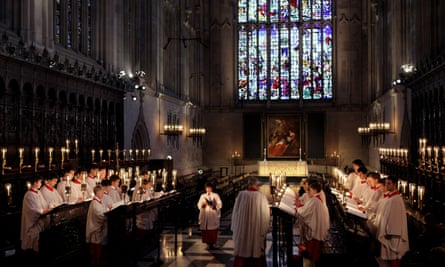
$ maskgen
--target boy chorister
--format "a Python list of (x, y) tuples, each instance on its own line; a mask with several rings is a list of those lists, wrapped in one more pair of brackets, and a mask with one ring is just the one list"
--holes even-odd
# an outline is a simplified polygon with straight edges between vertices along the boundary
[(101, 262), (102, 252), (103, 245), (107, 245), (107, 219), (105, 213), (107, 210), (103, 204), (102, 199), (104, 192), (102, 186), (98, 185), (94, 187), (94, 193), (95, 195), (90, 203), (87, 215), (86, 228), (86, 242), (89, 244), (90, 248), (91, 266), (100, 266)]
[(57, 184), (58, 180), (58, 176), (55, 172), (51, 172), (48, 177), (47, 182), (41, 187), (40, 191), (49, 206), (49, 208), (53, 208), (63, 204), (63, 199), (62, 197), (56, 189), (55, 186)]

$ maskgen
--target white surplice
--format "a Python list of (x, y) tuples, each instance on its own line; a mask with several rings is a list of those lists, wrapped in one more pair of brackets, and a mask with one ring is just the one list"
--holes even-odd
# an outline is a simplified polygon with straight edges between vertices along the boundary
[(35, 251), (39, 251), (39, 236), (46, 226), (45, 221), (41, 220), (40, 217), (46, 209), (47, 209), (48, 205), (42, 195), (38, 189), (29, 189), (25, 194), (23, 199), (21, 221), (21, 248), (24, 250), (31, 249)]
[(330, 227), (330, 221), (329, 212), (327, 207), (325, 203), (323, 203), (322, 197), (320, 193), (317, 193), (310, 198), (303, 206), (297, 209), (297, 215), (299, 219), (300, 226), (305, 229), (304, 232), (303, 241), (306, 241), (314, 239), (321, 241), (327, 240), (328, 236), (328, 231)]
[(352, 172), (348, 174), (346, 182), (345, 187), (350, 191), (354, 188), (356, 184), (359, 184), (361, 179), (357, 172)]
[(384, 203), (377, 231), (377, 237), (381, 244), (381, 258), (384, 260), (388, 260), (401, 259), (404, 254), (409, 250), (409, 246), (407, 222), (407, 215), (405, 205), (403, 200), (399, 193), (396, 191), (388, 194), (388, 198)]
[(231, 229), (233, 233), (234, 249), (234, 255), (241, 257), (251, 257), (258, 258), (264, 254), (265, 236), (269, 229), (270, 219), (270, 211), (269, 204), (265, 195), (262, 192), (245, 190), (239, 192), (236, 198), (232, 213), (231, 222)]
[[(218, 194), (213, 192), (201, 194), (200, 198), (197, 204), (199, 211), (199, 224), (201, 230), (214, 230), (219, 228), (220, 222), (220, 211), (222, 207), (222, 202)], [(202, 208), (205, 203), (206, 207)], [(212, 206), (209, 205), (211, 202)]]
[(90, 203), (87, 215), (86, 224), (86, 243), (100, 244), (104, 245), (107, 244), (107, 238), (108, 234), (107, 229), (107, 219), (105, 215), (106, 209), (103, 204), (101, 200), (95, 196)]
[(48, 205), (48, 208), (53, 208), (63, 204), (63, 198), (55, 188), (48, 184), (45, 184), (45, 185), (41, 187), (40, 191), (42, 195), (46, 201)]

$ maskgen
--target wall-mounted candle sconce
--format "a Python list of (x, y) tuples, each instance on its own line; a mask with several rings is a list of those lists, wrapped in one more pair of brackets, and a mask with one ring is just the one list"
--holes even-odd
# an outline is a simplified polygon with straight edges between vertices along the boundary
[(189, 132), (188, 137), (190, 137), (193, 139), (193, 143), (198, 145), (202, 145), (202, 140), (206, 133), (206, 129), (204, 128), (190, 128)]
[(189, 129), (189, 132), (187, 136), (193, 139), (193, 143), (199, 146), (203, 145), (202, 144), (203, 137), (205, 136), (207, 132), (206, 128), (202, 127), (203, 123), (200, 114), (195, 114), (195, 115), (191, 123), (191, 125)]
[(164, 124), (162, 135), (167, 135), (167, 143), (172, 145), (177, 148), (179, 148), (179, 144), (178, 139), (180, 135), (182, 135), (183, 130), (183, 126), (179, 122), (179, 118), (177, 118), (176, 114), (168, 113), (167, 118), (167, 122), (168, 123)]
[(391, 133), (392, 133), (391, 130), (390, 123), (386, 122), (372, 122), (366, 127), (358, 127), (357, 131), (362, 138), (362, 143), (367, 144), (369, 144), (372, 138), (374, 145), (379, 144), (384, 142), (385, 140), (385, 135)]

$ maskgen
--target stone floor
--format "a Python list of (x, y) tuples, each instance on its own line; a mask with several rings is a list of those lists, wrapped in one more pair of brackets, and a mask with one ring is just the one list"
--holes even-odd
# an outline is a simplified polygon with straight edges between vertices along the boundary
[[(160, 261), (156, 260), (159, 251), (154, 251), (138, 262), (137, 267), (155, 266), (154, 265), (169, 267), (190, 267), (188, 266), (204, 267), (233, 266), (233, 246), (232, 233), (230, 229), (230, 219), (231, 213), (228, 213), (221, 218), (221, 224), (215, 250), (207, 250), (207, 245), (202, 242), (198, 225), (193, 226), (180, 232), (177, 236), (177, 252), (175, 256), (175, 248), (174, 235), (173, 231), (164, 231), (161, 237), (161, 242)], [(271, 244), (271, 236), (268, 236), (267, 249), (269, 252)], [(272, 266), (270, 261), (269, 266)]]

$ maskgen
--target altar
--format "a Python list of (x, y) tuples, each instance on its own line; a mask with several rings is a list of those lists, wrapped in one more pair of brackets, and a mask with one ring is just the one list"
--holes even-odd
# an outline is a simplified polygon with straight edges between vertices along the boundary
[(306, 161), (294, 160), (280, 160), (278, 161), (258, 161), (258, 176), (268, 176), (272, 173), (278, 175), (282, 173), (289, 177), (308, 177), (308, 166)]

